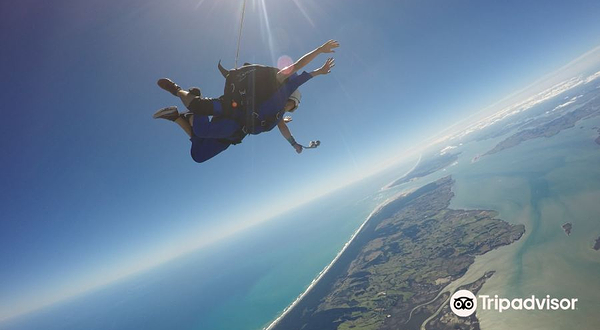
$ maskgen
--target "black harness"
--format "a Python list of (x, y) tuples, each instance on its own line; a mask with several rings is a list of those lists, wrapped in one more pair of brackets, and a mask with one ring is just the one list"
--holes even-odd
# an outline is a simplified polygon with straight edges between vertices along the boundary
[(257, 134), (272, 129), (282, 118), (284, 111), (283, 109), (274, 115), (266, 116), (262, 116), (258, 111), (258, 106), (271, 97), (283, 84), (277, 81), (277, 73), (279, 69), (267, 66), (246, 63), (240, 68), (229, 70), (224, 69), (219, 62), (218, 67), (220, 72), (226, 79), (223, 96), (220, 98), (224, 107), (224, 115), (234, 120), (239, 123), (241, 128), (229, 139), (222, 139), (232, 144), (239, 144), (247, 134)]

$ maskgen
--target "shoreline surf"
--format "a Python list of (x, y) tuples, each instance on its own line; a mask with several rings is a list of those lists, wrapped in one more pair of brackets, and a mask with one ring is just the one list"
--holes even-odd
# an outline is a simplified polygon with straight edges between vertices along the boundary
[(345, 244), (335, 257), (311, 282), (307, 288), (287, 307), (283, 311), (279, 316), (266, 327), (263, 327), (263, 330), (271, 330), (302, 301), (303, 298), (307, 296), (311, 291), (328, 272), (342, 256), (347, 249), (370, 220), (376, 216), (385, 206), (398, 199), (411, 193), (413, 189), (401, 192), (387, 199), (383, 202), (375, 207), (375, 209), (368, 215), (366, 219)]

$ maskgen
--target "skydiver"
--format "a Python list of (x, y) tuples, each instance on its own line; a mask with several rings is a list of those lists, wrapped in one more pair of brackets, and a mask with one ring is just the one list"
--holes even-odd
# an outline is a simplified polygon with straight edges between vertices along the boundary
[[(295, 141), (286, 123), (292, 119), (282, 116), (286, 112), (294, 112), (298, 107), (302, 96), (297, 88), (315, 76), (329, 74), (335, 65), (334, 59), (330, 58), (319, 68), (311, 72), (296, 73), (322, 53), (333, 53), (335, 48), (340, 47), (336, 40), (330, 40), (306, 54), (293, 64), (280, 70), (261, 66), (245, 66), (239, 69), (224, 73), (228, 80), (244, 80), (244, 90), (239, 88), (240, 84), (231, 86), (235, 93), (231, 95), (227, 82), (224, 95), (219, 98), (203, 98), (198, 87), (186, 91), (169, 79), (163, 78), (158, 80), (159, 87), (180, 98), (188, 111), (180, 114), (176, 106), (164, 108), (155, 113), (152, 117), (165, 119), (175, 122), (186, 132), (192, 142), (191, 155), (195, 162), (201, 163), (215, 156), (226, 149), (232, 144), (237, 144), (248, 134), (257, 134), (268, 131), (277, 126), (284, 137), (299, 154), (304, 148)], [(253, 79), (257, 80), (249, 85), (247, 81)], [(252, 93), (253, 98), (246, 97)]]

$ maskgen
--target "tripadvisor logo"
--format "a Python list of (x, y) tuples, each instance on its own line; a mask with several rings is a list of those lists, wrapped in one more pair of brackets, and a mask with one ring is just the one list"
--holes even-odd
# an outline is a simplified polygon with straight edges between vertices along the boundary
[(460, 317), (467, 317), (473, 314), (477, 307), (477, 300), (474, 294), (467, 290), (459, 290), (453, 294), (450, 300), (450, 307), (452, 311), (455, 314)]
[(477, 298), (473, 293), (468, 290), (459, 290), (453, 294), (450, 300), (450, 307), (453, 313), (460, 317), (467, 317), (473, 314), (476, 310), (478, 306), (478, 297), (480, 302), (481, 310), (494, 310), (501, 313), (507, 310), (575, 310), (578, 298), (554, 298), (548, 295), (542, 298), (538, 298), (534, 295), (527, 298), (513, 298), (515, 299), (499, 298), (497, 294), (493, 298), (488, 295), (479, 295)]

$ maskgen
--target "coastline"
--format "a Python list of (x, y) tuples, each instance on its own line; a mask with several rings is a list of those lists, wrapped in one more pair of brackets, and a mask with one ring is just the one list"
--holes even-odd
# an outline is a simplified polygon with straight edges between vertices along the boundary
[[(439, 279), (459, 280), (468, 272), (477, 256), (518, 240), (526, 232), (523, 225), (511, 225), (497, 218), (497, 212), (488, 210), (457, 210), (448, 208), (450, 201), (454, 195), (451, 190), (454, 181), (449, 175), (412, 191), (398, 193), (376, 207), (333, 260), (311, 283), (309, 287), (268, 326), (265, 330), (287, 330), (294, 329), (335, 330), (338, 326), (363, 328), (377, 323), (384, 329), (392, 330), (400, 327), (416, 330), (438, 304), (441, 290), (449, 285), (438, 283)], [(398, 279), (398, 286), (390, 286), (389, 275)], [(416, 305), (421, 305), (417, 315), (412, 315)], [(417, 271), (405, 271), (406, 267)], [(434, 234), (430, 234), (431, 229), (436, 229)], [(431, 301), (423, 307), (425, 301)]]
[(421, 163), (423, 155), (421, 153), (415, 165), (410, 169), (403, 175), (399, 178), (394, 180), (395, 181), (390, 182), (380, 189), (380, 191), (383, 191), (388, 190), (394, 187), (396, 182), (405, 178), (413, 172)]
[(278, 325), (280, 321), (292, 311), (312, 290), (342, 256), (347, 249), (371, 219), (372, 219), (385, 207), (394, 201), (411, 193), (413, 190), (401, 192), (387, 199), (376, 207), (367, 217), (365, 221), (361, 225), (344, 245), (333, 260), (313, 279), (305, 291), (303, 292), (287, 307), (283, 311), (279, 316), (266, 327), (263, 327), (263, 330), (271, 330)]

